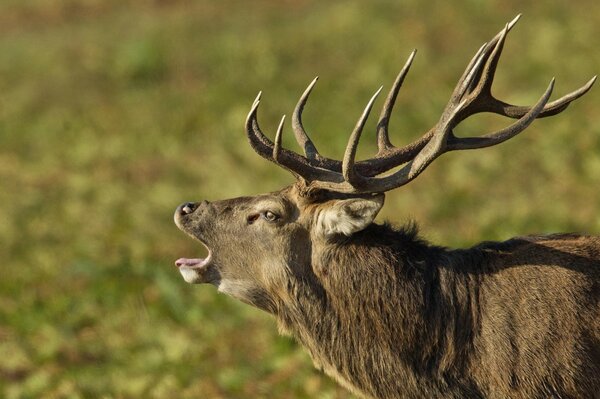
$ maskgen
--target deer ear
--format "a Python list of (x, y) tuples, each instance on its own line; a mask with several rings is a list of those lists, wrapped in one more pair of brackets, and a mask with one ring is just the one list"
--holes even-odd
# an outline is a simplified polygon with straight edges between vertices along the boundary
[(369, 198), (356, 198), (340, 200), (335, 200), (324, 204), (318, 215), (316, 223), (316, 227), (319, 234), (328, 237), (338, 234), (342, 234), (346, 236), (350, 236), (355, 233), (364, 229), (371, 224), (383, 205), (385, 196), (383, 194), (379, 194)]

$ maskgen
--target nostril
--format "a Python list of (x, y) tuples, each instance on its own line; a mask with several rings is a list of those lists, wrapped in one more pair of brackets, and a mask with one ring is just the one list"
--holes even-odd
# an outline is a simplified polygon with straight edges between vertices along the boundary
[(187, 215), (192, 213), (196, 210), (197, 206), (197, 204), (195, 203), (188, 202), (183, 204), (179, 207), (180, 214)]

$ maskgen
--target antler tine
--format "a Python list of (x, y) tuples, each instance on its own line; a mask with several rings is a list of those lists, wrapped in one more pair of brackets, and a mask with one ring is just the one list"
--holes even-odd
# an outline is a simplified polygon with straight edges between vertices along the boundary
[(354, 167), (356, 152), (362, 131), (376, 99), (384, 87), (382, 85), (376, 92), (369, 101), (357, 122), (353, 131), (350, 136), (345, 152), (342, 164), (342, 173), (344, 177), (344, 180), (354, 187), (360, 187), (362, 184), (364, 179), (355, 171)]
[(462, 98), (467, 92), (471, 93), (476, 92), (478, 96), (482, 91), (485, 96), (491, 96), (491, 87), (499, 58), (501, 54), (506, 37), (511, 27), (516, 23), (516, 18), (511, 24), (506, 24), (504, 29), (500, 32), (488, 43), (484, 43), (480, 48), (468, 65), (460, 79), (452, 95), (453, 99)]
[[(597, 79), (597, 75), (593, 77), (580, 88), (569, 93), (558, 99), (547, 104), (537, 118), (541, 118), (555, 115), (565, 110), (570, 104), (570, 103), (579, 98), (588, 92), (594, 84)], [(501, 107), (501, 112), (496, 112), (512, 118), (519, 118), (529, 111), (530, 107), (524, 106), (517, 106), (505, 103), (499, 100), (498, 99), (499, 107)]]
[(248, 138), (252, 147), (258, 154), (267, 159), (271, 160), (272, 148), (273, 145), (267, 137), (261, 131), (256, 118), (257, 110), (260, 104), (260, 99), (262, 92), (259, 92), (255, 100), (254, 101), (246, 120), (246, 129)]
[[(483, 44), (476, 53), (467, 66), (463, 74), (459, 80), (453, 93), (453, 98), (460, 89), (464, 87), (463, 84), (469, 74), (479, 80), (479, 76), (475, 76), (475, 74), (471, 73), (475, 68), (477, 63), (477, 70), (481, 65), (481, 61), (485, 61), (496, 47), (500, 40), (502, 42), (501, 46), (502, 46), (506, 36), (510, 30), (511, 30), (521, 17), (522, 14), (518, 14), (515, 18), (505, 25), (505, 28), (498, 33), (490, 41)], [(495, 71), (496, 65), (493, 65), (493, 69), (492, 73)], [(472, 79), (470, 83), (474, 82)], [(497, 65), (497, 58), (496, 63)]]
[(510, 31), (515, 24), (519, 21), (522, 16), (522, 14), (520, 13), (508, 23), (508, 30)]
[(503, 30), (493, 39), (493, 46), (486, 45), (480, 60), (480, 64), (484, 67), (476, 72), (476, 77), (469, 83), (467, 93), (462, 93), (467, 95), (468, 103), (464, 110), (463, 114), (459, 117), (459, 121), (475, 113), (481, 112), (490, 111), (499, 104), (498, 100), (493, 97), (491, 93), (491, 89), (499, 59), (501, 55), (507, 34), (509, 30), (509, 24), (507, 24)]
[(493, 47), (482, 73), (482, 75), (477, 86), (474, 90), (478, 90), (483, 92), (487, 95), (491, 97), (491, 86), (492, 86), (499, 59), (502, 53), (507, 35), (509, 31), (509, 24), (507, 24), (502, 32), (500, 32), (495, 44)]
[(260, 101), (262, 95), (262, 91), (259, 91), (253, 103), (252, 108), (254, 108)]
[(389, 119), (400, 89), (414, 59), (417, 50), (415, 48), (411, 53), (395, 80), (392, 87), (389, 92), (382, 109), (377, 126), (377, 135), (378, 153), (380, 154), (395, 147), (390, 142), (388, 130), (389, 124)]
[(246, 121), (246, 133), (251, 146), (260, 156), (281, 166), (293, 173), (297, 177), (304, 179), (308, 181), (318, 180), (338, 182), (343, 180), (340, 173), (330, 170), (315, 167), (310, 164), (307, 159), (293, 152), (286, 149), (281, 146), (281, 138), (283, 126), (281, 122), (278, 131), (278, 144), (275, 144), (263, 134), (258, 123), (257, 116), (257, 111), (260, 104), (260, 92), (253, 104)]
[(488, 43), (484, 43), (478, 50), (469, 63), (460, 78), (450, 98), (456, 100), (461, 98), (472, 83), (474, 78), (479, 71), (485, 59), (486, 50), (490, 50), (489, 49)]
[[(520, 16), (519, 14), (515, 19), (506, 25), (504, 29), (495, 36), (490, 43), (484, 46), (484, 50), (481, 55), (485, 61), (485, 65), (474, 81), (478, 82), (475, 87), (469, 87), (469, 95), (472, 100), (465, 110), (459, 121), (473, 114), (481, 112), (490, 112), (517, 119), (521, 118), (531, 110), (532, 106), (516, 106), (497, 99), (492, 95), (491, 90), (499, 59), (501, 55), (507, 34), (518, 20)], [(544, 117), (558, 114), (568, 107), (570, 103), (585, 94), (593, 85), (596, 79), (596, 75), (593, 78), (580, 88), (550, 103), (546, 104), (545, 108), (538, 114), (538, 117)]]
[(283, 115), (276, 132), (272, 155), (274, 161), (278, 163), (280, 158), (281, 150), (282, 136), (283, 128), (286, 116), (284, 115)]
[(492, 60), (488, 70), (488, 79), (484, 80), (488, 83), (488, 89), (491, 88), (492, 82), (494, 78), (494, 74), (498, 65), (498, 61), (500, 57), (506, 36), (519, 20), (521, 18), (521, 14), (519, 14), (511, 21), (505, 25), (503, 29), (494, 36), (489, 42), (484, 44), (477, 53), (467, 68), (465, 75), (474, 62), (478, 59), (480, 55), (486, 58), (491, 55), (490, 59)]
[(314, 160), (318, 158), (319, 154), (315, 146), (304, 129), (302, 122), (302, 113), (305, 105), (312, 90), (318, 79), (317, 75), (308, 86), (300, 98), (296, 106), (292, 115), (292, 127), (296, 140), (303, 150), (306, 157), (310, 160)]
[[(500, 41), (504, 42), (507, 35), (518, 21), (521, 19), (522, 14), (518, 14), (515, 18), (505, 25), (505, 28), (496, 34), (496, 35), (490, 42), (486, 44), (486, 52), (488, 52), (492, 49), (496, 47), (497, 43)], [(493, 66), (493, 71), (495, 71), (499, 57), (499, 53), (496, 59), (496, 65)], [(502, 42), (501, 46), (504, 44)]]
[(541, 113), (548, 101), (552, 93), (556, 79), (552, 78), (549, 85), (544, 93), (536, 103), (536, 104), (529, 109), (527, 113), (510, 126), (495, 132), (478, 137), (470, 137), (458, 138), (454, 136), (449, 137), (447, 145), (447, 151), (458, 150), (474, 149), (487, 147), (499, 144), (515, 136), (527, 128)]

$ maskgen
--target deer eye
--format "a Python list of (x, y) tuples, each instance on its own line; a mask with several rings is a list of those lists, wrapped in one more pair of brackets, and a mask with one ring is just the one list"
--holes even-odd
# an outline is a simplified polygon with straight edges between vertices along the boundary
[(279, 217), (278, 215), (270, 211), (265, 211), (263, 214), (263, 218), (270, 222), (273, 222), (280, 218)]

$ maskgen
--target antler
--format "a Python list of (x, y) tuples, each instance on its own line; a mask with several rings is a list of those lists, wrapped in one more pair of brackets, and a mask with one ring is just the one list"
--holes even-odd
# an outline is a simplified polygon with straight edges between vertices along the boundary
[[(595, 82), (596, 75), (580, 88), (552, 102), (548, 102), (554, 86), (554, 78), (539, 100), (532, 106), (516, 106), (497, 99), (490, 93), (494, 76), (507, 34), (521, 16), (519, 15), (491, 40), (480, 48), (468, 65), (452, 94), (437, 124), (415, 142), (402, 147), (394, 147), (390, 142), (388, 130), (389, 118), (399, 91), (417, 51), (412, 52), (396, 79), (383, 106), (377, 126), (378, 153), (375, 157), (364, 161), (356, 162), (355, 157), (362, 130), (381, 88), (372, 96), (351, 134), (342, 162), (321, 156), (303, 128), (301, 114), (317, 79), (313, 80), (300, 98), (292, 117), (292, 125), (297, 141), (304, 151), (305, 157), (281, 147), (283, 118), (277, 131), (276, 142), (272, 142), (261, 132), (257, 119), (257, 111), (260, 101), (260, 92), (246, 120), (246, 129), (250, 143), (257, 153), (289, 170), (298, 178), (306, 181), (310, 188), (329, 190), (344, 193), (369, 193), (384, 192), (402, 186), (415, 178), (432, 162), (443, 153), (455, 150), (474, 149), (492, 146), (512, 138), (527, 128), (536, 118), (555, 115), (566, 109), (571, 102), (585, 94)], [(504, 129), (477, 137), (458, 138), (452, 131), (459, 123), (473, 115), (482, 112), (489, 112), (517, 119), (514, 123)], [(383, 176), (377, 176), (403, 164), (396, 172)]]

